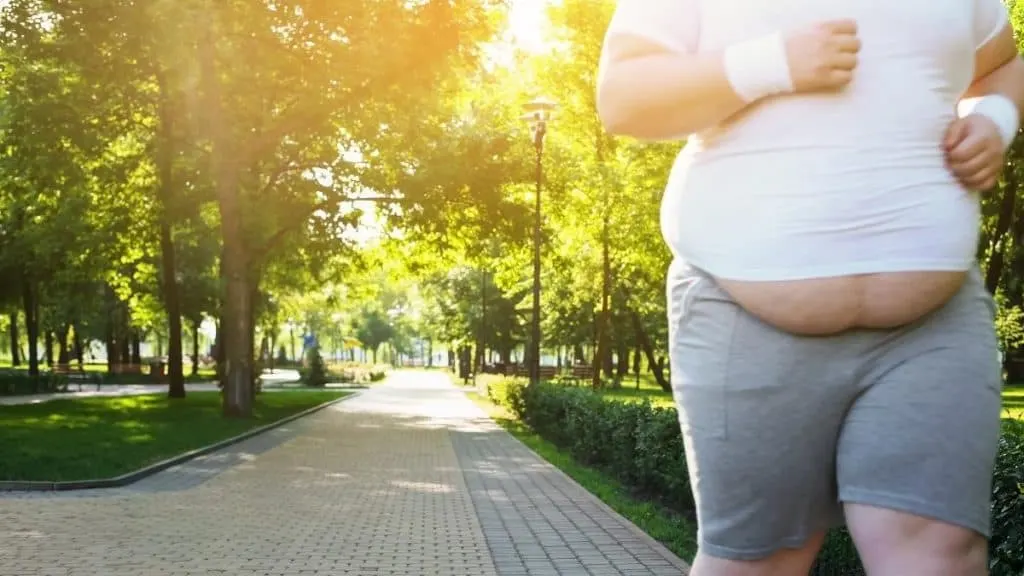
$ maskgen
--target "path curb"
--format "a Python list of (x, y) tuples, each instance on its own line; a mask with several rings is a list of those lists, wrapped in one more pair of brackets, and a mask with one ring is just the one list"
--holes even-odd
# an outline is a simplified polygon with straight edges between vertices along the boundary
[(172, 467), (230, 446), (272, 430), (286, 424), (360, 395), (362, 391), (360, 390), (315, 406), (262, 426), (252, 429), (230, 438), (205, 446), (178, 455), (122, 475), (108, 478), (70, 481), (0, 481), (0, 492), (27, 492), (64, 491), (113, 488), (126, 486)]

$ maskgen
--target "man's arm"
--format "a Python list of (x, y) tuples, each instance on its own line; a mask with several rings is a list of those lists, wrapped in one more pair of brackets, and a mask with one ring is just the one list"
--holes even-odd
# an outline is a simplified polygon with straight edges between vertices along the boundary
[(978, 191), (988, 190), (995, 186), (1005, 164), (1005, 153), (1018, 132), (1021, 111), (1024, 106), (1024, 63), (1018, 54), (1011, 27), (1003, 17), (1000, 30), (982, 43), (976, 52), (975, 78), (958, 105), (958, 119), (951, 124), (944, 139), (947, 163), (952, 172), (967, 189)]
[(1020, 110), (1024, 110), (1024, 62), (1019, 55), (1011, 26), (1007, 24), (999, 33), (977, 50), (975, 60), (975, 80), (963, 98), (972, 98), (995, 94), (1003, 95), (1013, 101)]

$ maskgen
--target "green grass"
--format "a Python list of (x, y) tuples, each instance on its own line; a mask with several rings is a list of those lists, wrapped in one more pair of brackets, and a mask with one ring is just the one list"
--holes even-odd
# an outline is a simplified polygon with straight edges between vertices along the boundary
[[(105, 362), (101, 363), (92, 363), (87, 362), (82, 365), (86, 372), (107, 373), (107, 365)], [(215, 369), (200, 367), (198, 371), (198, 376), (209, 378), (215, 377)], [(186, 377), (191, 375), (192, 366), (190, 361), (186, 361), (183, 365), (183, 369)], [(10, 360), (0, 360), (0, 369), (13, 369)], [(27, 371), (27, 364), (23, 362), (17, 369)], [(47, 370), (48, 368), (44, 362), (40, 362), (40, 370)], [(77, 360), (70, 362), (70, 366), (77, 368), (78, 364)], [(148, 372), (148, 365), (144, 364), (142, 369)]]
[(564, 472), (610, 507), (685, 560), (690, 561), (696, 553), (696, 527), (695, 523), (654, 503), (635, 497), (617, 481), (597, 469), (579, 464), (573, 457), (542, 438), (505, 409), (492, 403), (484, 397), (473, 391), (467, 391), (467, 396), (487, 412), (497, 423), (544, 459)]
[(339, 391), (285, 391), (260, 394), (257, 398), (254, 418), (248, 420), (226, 419), (221, 416), (221, 400), (219, 392), (190, 392), (185, 400), (171, 400), (162, 395), (68, 399), (28, 405), (0, 406), (0, 480), (28, 480), (61, 481), (112, 477), (227, 438), (347, 394)]
[(1004, 388), (1003, 395), (1003, 405), (1008, 417), (1018, 420), (1024, 421), (1024, 386), (1017, 385)]

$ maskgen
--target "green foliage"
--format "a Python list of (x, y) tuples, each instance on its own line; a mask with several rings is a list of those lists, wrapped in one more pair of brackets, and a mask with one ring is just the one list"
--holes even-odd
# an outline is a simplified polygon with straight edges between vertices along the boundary
[(1024, 574), (1024, 426), (1015, 420), (1006, 424), (1007, 429), (1001, 439), (999, 449), (999, 464), (996, 468), (993, 485), (992, 521), (995, 528), (990, 543), (991, 572), (993, 576), (1012, 576)]
[(393, 338), (395, 334), (395, 330), (386, 314), (376, 309), (366, 309), (356, 323), (356, 336), (365, 347), (373, 353), (375, 362), (377, 351), (381, 345)]
[[(526, 386), (522, 380), (506, 379), (489, 385), (487, 393), (490, 398), (511, 411), (539, 435), (571, 453), (581, 463), (600, 468), (637, 492), (682, 513), (694, 514), (694, 507), (676, 409), (653, 406), (647, 401), (625, 403), (608, 400), (588, 389), (545, 384)], [(991, 568), (993, 576), (1016, 576), (1024, 569), (1024, 426), (1011, 421), (1001, 438), (993, 494), (993, 536), (991, 542)], [(812, 574), (823, 576), (864, 574), (847, 531), (840, 529), (830, 533)]]
[(42, 393), (53, 393), (61, 390), (68, 384), (66, 379), (47, 374), (42, 374), (37, 377), (31, 376), (25, 371), (0, 371), (0, 396), (11, 395), (22, 395)]
[(368, 375), (370, 382), (378, 382), (384, 380), (388, 374), (388, 370), (386, 366), (377, 365), (370, 370)]
[(306, 386), (315, 387), (325, 387), (329, 380), (329, 376), (326, 364), (322, 356), (318, 345), (313, 345), (306, 350), (303, 366), (300, 370), (300, 376), (301, 380)]
[(1019, 305), (1011, 305), (1002, 293), (996, 293), (997, 310), (995, 320), (995, 328), (1001, 350), (1005, 353), (1009, 353), (1018, 349), (1024, 342), (1024, 312)]

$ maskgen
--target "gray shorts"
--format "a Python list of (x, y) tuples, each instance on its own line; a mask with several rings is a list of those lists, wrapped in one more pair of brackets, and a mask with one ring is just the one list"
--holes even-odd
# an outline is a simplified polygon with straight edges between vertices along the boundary
[(993, 322), (994, 304), (975, 269), (958, 294), (939, 310), (910, 325), (892, 330), (855, 330), (829, 337), (799, 336), (776, 329), (745, 312), (711, 277), (686, 263), (676, 262), (670, 268), (667, 287), (672, 385), (683, 434), (690, 477), (697, 508), (700, 548), (710, 556), (738, 560), (762, 559), (783, 548), (799, 548), (818, 531), (843, 524), (842, 503), (866, 504), (937, 519), (989, 536), (991, 482), (1000, 429), (1001, 379)]

